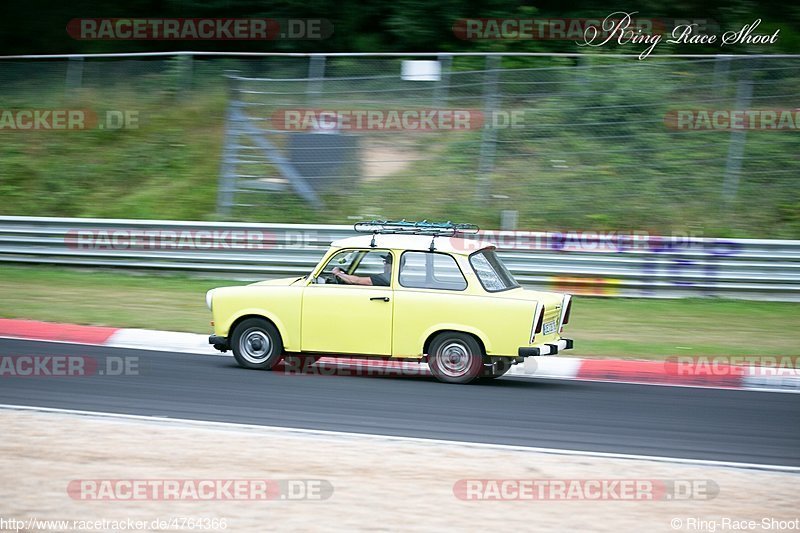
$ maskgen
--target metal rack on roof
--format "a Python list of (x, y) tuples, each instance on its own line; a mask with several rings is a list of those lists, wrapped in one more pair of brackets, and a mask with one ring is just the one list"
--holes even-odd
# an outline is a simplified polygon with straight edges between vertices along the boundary
[(435, 251), (435, 237), (452, 237), (458, 234), (472, 235), (479, 233), (479, 227), (474, 224), (460, 224), (449, 222), (409, 221), (403, 220), (398, 221), (378, 220), (358, 222), (354, 224), (354, 230), (361, 233), (372, 233), (371, 248), (376, 247), (375, 236), (381, 234), (425, 235), (431, 237), (430, 251)]
[(480, 228), (474, 224), (457, 224), (449, 221), (445, 222), (430, 222), (426, 220), (420, 221), (407, 221), (404, 219), (399, 221), (378, 220), (358, 222), (354, 224), (354, 230), (361, 233), (384, 234), (402, 234), (436, 236), (454, 236), (459, 233), (464, 234), (477, 234)]

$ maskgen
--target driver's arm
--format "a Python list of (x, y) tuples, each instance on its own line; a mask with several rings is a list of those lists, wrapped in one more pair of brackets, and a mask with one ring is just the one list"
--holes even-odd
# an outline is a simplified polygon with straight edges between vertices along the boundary
[(337, 267), (333, 271), (333, 275), (337, 277), (343, 281), (348, 284), (361, 285), (365, 285), (372, 286), (372, 281), (370, 277), (364, 277), (353, 275), (347, 274), (343, 271)]

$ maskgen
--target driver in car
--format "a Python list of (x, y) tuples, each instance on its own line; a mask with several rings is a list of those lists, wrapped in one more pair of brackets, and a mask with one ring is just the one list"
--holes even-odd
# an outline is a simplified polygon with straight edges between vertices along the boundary
[(337, 266), (332, 270), (332, 274), (346, 284), (374, 286), (389, 286), (391, 277), (392, 259), (391, 253), (382, 256), (383, 260), (383, 272), (379, 274), (375, 274), (367, 276), (359, 276), (346, 273)]

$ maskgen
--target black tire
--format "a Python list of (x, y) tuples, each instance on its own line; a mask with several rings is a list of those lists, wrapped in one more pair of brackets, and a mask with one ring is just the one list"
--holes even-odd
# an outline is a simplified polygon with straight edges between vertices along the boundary
[(458, 332), (443, 332), (436, 336), (431, 343), (428, 355), (428, 361), (431, 372), (440, 382), (463, 384), (469, 383), (480, 377), (483, 370), (483, 354), (479, 344), (473, 337), (467, 334)]
[(235, 359), (239, 365), (245, 368), (270, 370), (278, 364), (283, 354), (283, 346), (281, 337), (275, 326), (264, 319), (254, 318), (249, 318), (236, 325), (231, 341), (231, 347)]

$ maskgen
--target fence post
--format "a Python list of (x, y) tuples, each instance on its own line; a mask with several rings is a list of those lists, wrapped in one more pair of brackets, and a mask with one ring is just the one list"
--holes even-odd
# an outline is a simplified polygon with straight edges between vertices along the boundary
[(486, 63), (484, 98), (484, 120), (477, 180), (476, 200), (481, 201), (488, 196), (490, 185), (490, 174), (493, 170), (496, 150), (496, 131), (492, 123), (493, 118), (497, 110), (498, 98), (498, 80), (501, 61), (501, 56), (487, 56)]
[[(744, 151), (747, 134), (747, 128), (739, 130), (732, 129), (723, 185), (723, 197), (725, 201), (729, 203), (733, 201), (737, 195)], [(752, 82), (747, 70), (742, 75), (739, 81), (734, 109), (739, 110), (747, 110), (750, 104), (752, 93)]]
[(322, 85), (325, 74), (326, 60), (326, 55), (314, 54), (309, 59), (308, 72), (307, 97), (307, 105), (312, 106), (317, 104), (319, 96), (322, 91)]
[(518, 224), (518, 211), (514, 210), (501, 210), (501, 230), (506, 231), (516, 231)]
[(452, 56), (447, 54), (443, 54), (438, 57), (441, 67), (441, 73), (440, 80), (434, 89), (432, 106), (435, 110), (441, 108), (447, 104), (449, 93), (449, 88), (450, 72), (452, 64)]
[(237, 152), (237, 145), (240, 140), (240, 126), (238, 122), (241, 113), (238, 98), (238, 81), (235, 76), (239, 73), (233, 71), (228, 73), (227, 83), (228, 102), (227, 106), (223, 149), (218, 187), (217, 212), (220, 216), (230, 216), (233, 205), (236, 188), (236, 179), (235, 175)]
[(714, 63), (714, 75), (713, 73), (714, 81), (713, 83), (715, 90), (723, 94), (727, 91), (727, 87), (725, 85), (730, 68), (731, 58), (721, 56), (716, 59)]
[(66, 92), (69, 92), (73, 90), (80, 89), (82, 85), (82, 81), (84, 64), (84, 57), (72, 57), (67, 61), (66, 84)]
[(193, 80), (194, 56), (190, 54), (190, 55), (185, 56), (186, 58), (182, 66), (181, 79), (182, 77), (181, 88), (181, 93), (187, 93), (191, 91)]

